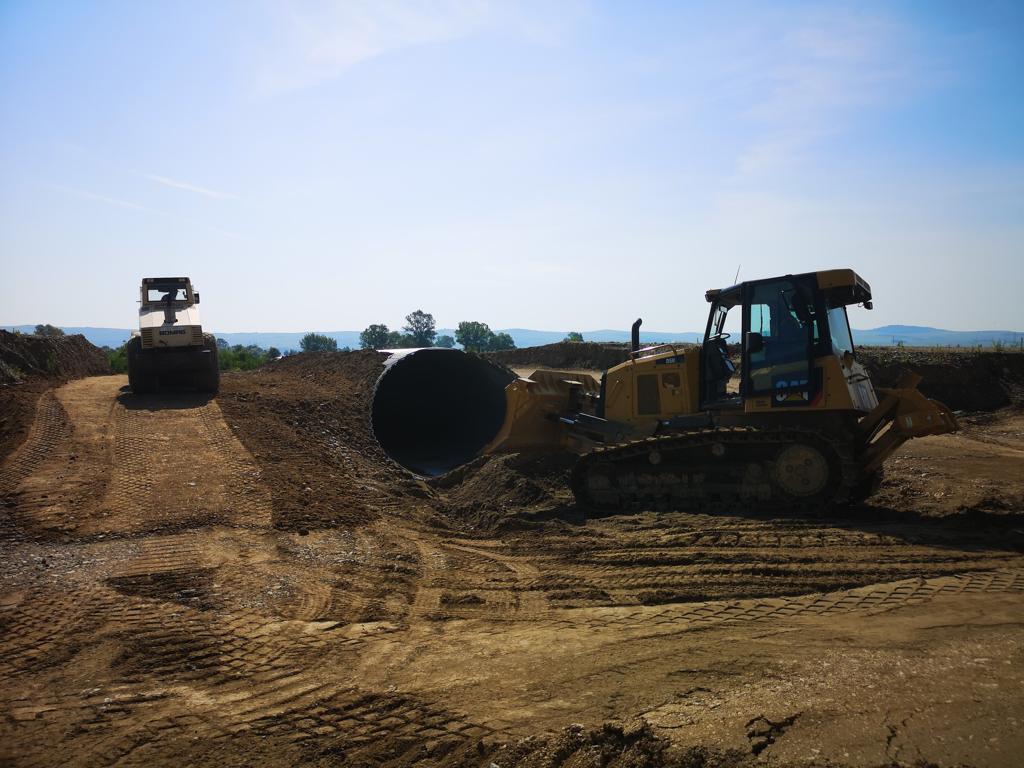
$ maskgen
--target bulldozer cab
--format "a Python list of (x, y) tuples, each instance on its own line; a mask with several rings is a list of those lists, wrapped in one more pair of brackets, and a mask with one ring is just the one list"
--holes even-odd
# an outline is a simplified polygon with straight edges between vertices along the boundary
[[(822, 392), (822, 370), (815, 361), (832, 355), (848, 362), (853, 359), (854, 349), (845, 306), (859, 302), (870, 308), (870, 287), (851, 270), (834, 270), (825, 272), (790, 275), (742, 283), (725, 289), (707, 291), (706, 298), (712, 304), (701, 354), (702, 407), (711, 410), (743, 407), (749, 398), (770, 399), (772, 407), (797, 407), (815, 404)], [(738, 321), (741, 328), (740, 338), (732, 341), (739, 344), (740, 371), (736, 371), (731, 354), (726, 323)]]

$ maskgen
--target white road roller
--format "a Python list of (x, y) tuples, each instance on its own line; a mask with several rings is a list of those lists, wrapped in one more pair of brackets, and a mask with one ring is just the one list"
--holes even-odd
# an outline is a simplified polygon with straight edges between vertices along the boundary
[(219, 367), (217, 343), (213, 335), (204, 333), (201, 325), (198, 306), (201, 297), (194, 291), (189, 277), (143, 277), (140, 291), (139, 330), (133, 332), (127, 347), (129, 385), (136, 394), (148, 393), (169, 385), (193, 386), (201, 391), (216, 393), (219, 387)]

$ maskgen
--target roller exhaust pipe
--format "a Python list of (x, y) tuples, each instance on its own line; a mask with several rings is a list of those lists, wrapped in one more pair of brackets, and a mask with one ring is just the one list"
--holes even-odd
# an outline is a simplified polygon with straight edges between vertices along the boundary
[(479, 357), (454, 349), (425, 348), (393, 353), (376, 383), (371, 410), (371, 423), (374, 436), (385, 453), (398, 464), (418, 475), (429, 477), (441, 475), (475, 458), (495, 437), (503, 425), (506, 412), (505, 387), (515, 379), (515, 375)]

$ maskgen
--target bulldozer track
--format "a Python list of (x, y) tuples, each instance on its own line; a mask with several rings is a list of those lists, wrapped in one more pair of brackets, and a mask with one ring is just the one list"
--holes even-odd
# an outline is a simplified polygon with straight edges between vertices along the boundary
[[(578, 501), (594, 509), (689, 509), (706, 512), (727, 512), (743, 505), (765, 510), (819, 509), (844, 503), (854, 497), (862, 477), (851, 444), (821, 432), (803, 429), (732, 427), (672, 433), (621, 444), (599, 447), (580, 458), (572, 473), (572, 490)], [(823, 490), (805, 498), (787, 494), (772, 477), (779, 450), (798, 445), (812, 446), (829, 463), (828, 475)]]

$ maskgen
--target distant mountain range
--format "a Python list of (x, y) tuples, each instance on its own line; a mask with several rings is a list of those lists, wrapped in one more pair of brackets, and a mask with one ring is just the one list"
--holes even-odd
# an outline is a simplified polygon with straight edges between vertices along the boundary
[[(855, 344), (872, 346), (889, 346), (901, 343), (907, 346), (955, 346), (968, 347), (1002, 345), (1021, 345), (1024, 341), (1024, 332), (999, 330), (957, 331), (906, 325), (890, 325), (872, 329), (853, 329)], [(275, 347), (282, 351), (297, 350), (304, 333), (261, 332), (216, 333), (231, 345), (257, 345), (264, 348)], [(121, 328), (64, 327), (65, 334), (83, 334), (91, 343), (99, 346), (118, 347), (130, 337), (130, 330)], [(558, 342), (565, 338), (567, 331), (549, 331), (515, 328), (508, 328), (495, 331), (509, 333), (519, 348), (536, 346)], [(695, 332), (664, 332), (642, 331), (640, 340), (644, 343), (661, 343), (673, 341), (694, 343), (700, 341), (703, 334)], [(628, 342), (630, 338), (629, 330), (602, 329), (582, 332), (585, 341), (606, 342)], [(359, 347), (359, 331), (320, 331), (336, 340), (339, 347)], [(34, 325), (4, 326), (5, 330), (32, 333)], [(454, 335), (454, 329), (438, 329), (439, 334)]]

